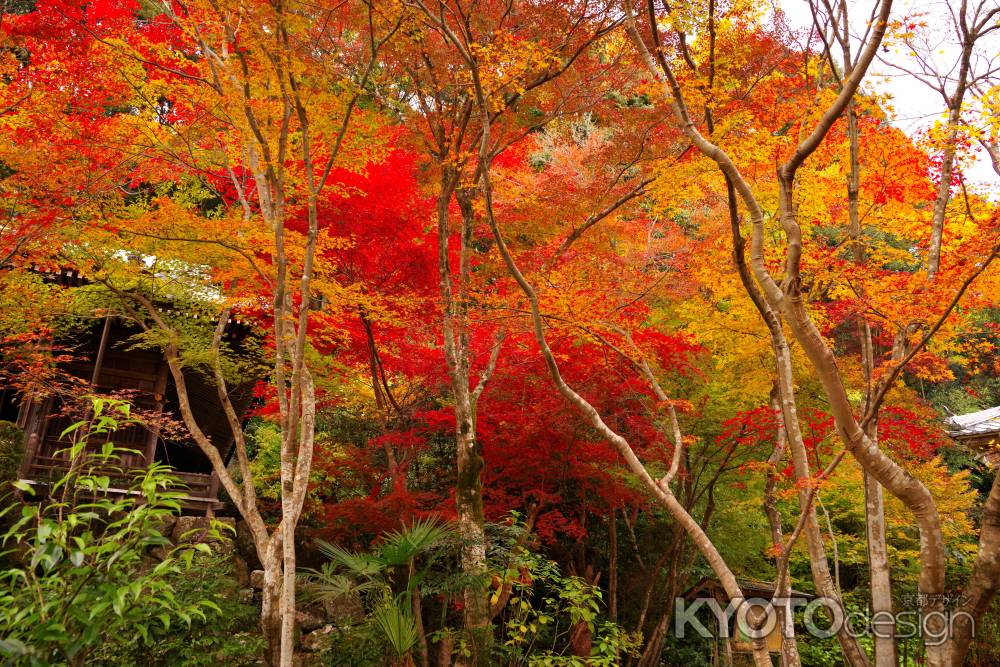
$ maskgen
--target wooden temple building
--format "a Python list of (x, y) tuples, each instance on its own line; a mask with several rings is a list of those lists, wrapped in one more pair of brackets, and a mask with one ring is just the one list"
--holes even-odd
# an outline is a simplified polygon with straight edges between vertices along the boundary
[[(713, 641), (710, 664), (714, 667), (752, 667), (754, 663), (752, 656), (753, 646), (752, 640), (744, 633), (735, 616), (731, 619), (732, 624), (727, 633), (722, 633), (718, 625), (718, 620), (706, 613), (705, 618), (706, 626), (715, 630), (716, 635)], [(682, 597), (689, 602), (697, 598), (713, 597), (720, 609), (727, 609), (730, 600), (720, 580), (714, 577), (704, 577), (683, 593)], [(773, 583), (749, 578), (737, 578), (737, 582), (746, 599), (772, 600), (777, 590)], [(781, 628), (776, 624), (764, 640), (769, 653), (780, 653), (782, 642)], [(791, 589), (788, 597), (807, 601), (815, 599), (815, 595)]]
[(950, 417), (946, 423), (951, 438), (964, 445), (992, 466), (1000, 465), (1000, 405), (984, 410)]
[[(180, 423), (176, 390), (165, 360), (158, 351), (136, 348), (127, 342), (139, 331), (135, 324), (113, 317), (97, 319), (90, 329), (74, 336), (69, 345), (73, 350), (73, 361), (64, 365), (64, 370), (89, 384), (94, 393), (107, 394), (126, 391), (132, 404), (142, 410), (171, 417)], [(165, 434), (156, 426), (131, 425), (111, 433), (110, 440), (118, 446), (134, 451), (122, 456), (120, 467), (124, 470), (144, 469), (152, 460), (168, 464), (186, 488), (185, 510), (211, 515), (223, 506), (219, 499), (219, 482), (208, 460), (194, 442), (186, 438)], [(61, 399), (55, 396), (34, 400), (23, 400), (11, 387), (0, 387), (0, 419), (16, 423), (24, 431), (24, 453), (18, 477), (31, 484), (42, 484), (65, 471), (69, 466), (68, 443), (59, 436), (75, 419), (61, 413)], [(201, 372), (189, 371), (184, 374), (192, 409), (201, 428), (212, 440), (227, 462), (232, 453), (233, 437), (221, 406), (216, 387)], [(230, 399), (239, 414), (245, 411), (252, 401), (252, 383), (230, 388)], [(244, 323), (230, 321), (224, 337), (237, 345), (251, 332)]]

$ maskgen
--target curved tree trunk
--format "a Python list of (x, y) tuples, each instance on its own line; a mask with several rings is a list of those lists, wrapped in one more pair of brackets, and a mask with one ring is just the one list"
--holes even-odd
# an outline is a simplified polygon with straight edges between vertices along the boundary
[[(772, 454), (768, 458), (768, 470), (764, 493), (764, 511), (770, 528), (772, 545), (780, 553), (785, 550), (785, 545), (780, 514), (777, 507), (776, 492), (780, 476), (776, 471), (779, 464), (783, 459), (787, 444), (787, 436), (784, 428), (779, 425)], [(801, 663), (794, 631), (793, 611), (782, 605), (777, 605), (775, 611), (782, 634), (781, 651), (781, 667), (798, 667)], [(789, 598), (791, 593), (791, 582), (787, 567), (779, 571), (775, 586), (775, 598)], [(780, 411), (776, 388), (772, 392), (770, 406), (776, 414)]]
[[(768, 329), (775, 360), (775, 402), (780, 418), (779, 428), (787, 439), (790, 451), (795, 479), (799, 482), (810, 480), (812, 476), (797, 413), (791, 352), (779, 318), (754, 281), (745, 257), (745, 242), (740, 233), (735, 191), (732, 181), (726, 176), (731, 232), (733, 239), (734, 259), (742, 284)], [(804, 516), (803, 531), (805, 535), (814, 585), (819, 593), (843, 607), (841, 594), (831, 575), (822, 534), (808, 485), (799, 485), (798, 496), (800, 511)], [(845, 658), (851, 667), (866, 667), (869, 663), (868, 656), (845, 626), (836, 635)]]
[(950, 646), (953, 667), (957, 667), (963, 664), (971, 642), (975, 635), (977, 621), (987, 612), (1000, 587), (1000, 474), (995, 478), (983, 509), (978, 553), (971, 578), (963, 593), (963, 601), (954, 614), (951, 627), (954, 633), (951, 639)]
[[(924, 596), (923, 610), (930, 634), (937, 634), (943, 629), (944, 621), (935, 614), (943, 609), (941, 598), (944, 591), (944, 545), (940, 519), (935, 503), (927, 487), (886, 455), (860, 427), (855, 418), (832, 353), (806, 312), (795, 283), (781, 302), (782, 309), (797, 339), (815, 368), (830, 404), (837, 432), (846, 448), (875, 480), (901, 500), (914, 516), (921, 534), (919, 589)], [(949, 667), (945, 647), (927, 645), (927, 667)]]
[[(675, 450), (670, 472), (661, 480), (654, 480), (627, 440), (608, 426), (593, 405), (569, 386), (564, 380), (545, 336), (542, 317), (536, 292), (516, 264), (507, 247), (493, 213), (488, 150), (489, 140), (489, 122), (485, 104), (481, 99), (480, 103), (484, 125), (480, 163), (480, 173), (486, 218), (505, 264), (529, 302), (535, 338), (554, 384), (561, 395), (582, 414), (586, 421), (604, 438), (614, 446), (643, 487), (660, 502), (683, 529), (717, 576), (727, 596), (737, 607), (741, 606), (745, 598), (735, 576), (714, 544), (700, 525), (675, 497), (669, 485), (676, 473), (683, 447), (674, 409), (669, 407), (675, 433)], [(761, 638), (753, 642), (754, 663), (759, 667), (773, 666), (765, 641)], [(644, 363), (647, 377), (660, 397), (664, 394)], [(750, 618), (751, 625), (755, 624), (756, 619)]]

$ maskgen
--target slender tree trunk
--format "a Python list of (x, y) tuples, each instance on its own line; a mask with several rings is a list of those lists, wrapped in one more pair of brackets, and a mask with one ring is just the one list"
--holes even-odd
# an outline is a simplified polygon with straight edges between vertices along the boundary
[[(417, 643), (416, 647), (421, 667), (430, 667), (430, 660), (428, 642), (423, 619), (421, 593), (418, 585), (413, 585), (410, 595), (410, 603), (417, 633)], [(411, 580), (416, 574), (415, 558), (411, 558), (408, 564), (408, 576)]]
[[(883, 493), (881, 485), (865, 470), (864, 479), (867, 549), (870, 579), (871, 607), (873, 618), (881, 620), (892, 613), (892, 597), (885, 529)], [(853, 99), (846, 108), (850, 153), (850, 170), (848, 178), (849, 232), (853, 242), (853, 254), (856, 262), (862, 264), (866, 261), (858, 208), (858, 200), (860, 180), (859, 133), (855, 105)], [(897, 664), (895, 648), (895, 624), (880, 623), (875, 627), (874, 650), (875, 663), (877, 667), (893, 667)], [(874, 344), (869, 323), (863, 322), (858, 327), (863, 372), (866, 382), (866, 388), (864, 405), (867, 410), (871, 397), (872, 380), (874, 372)], [(876, 429), (874, 420), (867, 431), (874, 441)]]
[[(661, 503), (682, 528), (716, 574), (728, 598), (740, 605), (745, 598), (734, 574), (706, 532), (678, 500), (669, 486), (670, 475), (658, 481), (652, 477), (627, 440), (608, 426), (594, 406), (566, 383), (545, 336), (542, 316), (535, 290), (522, 273), (508, 250), (493, 213), (489, 161), (482, 151), (480, 159), (486, 218), (505, 264), (529, 302), (534, 333), (550, 375), (560, 394), (581, 413), (584, 418), (597, 432), (614, 446), (643, 487)], [(754, 662), (758, 667), (773, 666), (763, 638), (753, 641)], [(482, 146), (488, 146), (488, 116), (482, 103), (484, 130)], [(659, 396), (662, 391), (647, 366), (646, 375)], [(682, 440), (675, 437), (675, 462), (683, 450)], [(675, 436), (679, 434), (679, 428), (675, 424)], [(676, 463), (670, 469), (676, 473)], [(752, 623), (758, 619), (750, 618)]]
[[(874, 655), (876, 667), (896, 667), (895, 622), (887, 623), (883, 620), (892, 616), (892, 592), (886, 540), (883, 493), (882, 486), (864, 470), (864, 488), (866, 523), (866, 540), (870, 579), (871, 607), (873, 618), (879, 621), (875, 626)], [(860, 169), (860, 133), (855, 103), (853, 98), (847, 106), (850, 170), (848, 176), (848, 231), (853, 243), (853, 256), (856, 263), (863, 264), (867, 261), (863, 242), (859, 211)], [(874, 373), (874, 342), (870, 325), (866, 320), (857, 326), (865, 386), (864, 406), (867, 412), (871, 399), (872, 384)], [(876, 440), (877, 422), (873, 419), (867, 429), (872, 441)]]
[(463, 605), (464, 626), (469, 635), (468, 639), (478, 648), (473, 651), (473, 664), (484, 664), (478, 656), (485, 655), (489, 622), (489, 608), (486, 587), (486, 552), (481, 475), (483, 464), (475, 434), (475, 428), (470, 405), (456, 404), (456, 416), (458, 423), (456, 435), (457, 457), (456, 509), (458, 516), (458, 529), (462, 539), (461, 556), (463, 574), (471, 578), (463, 590)]
[[(655, 562), (648, 568), (643, 568), (647, 577), (647, 583), (644, 591), (642, 603), (639, 608), (639, 612), (633, 632), (639, 634), (643, 634), (652, 598), (659, 578), (659, 574), (665, 563), (669, 562), (674, 563), (680, 556), (678, 549), (680, 544), (679, 540), (683, 538), (680, 527), (675, 524), (672, 531), (670, 546), (664, 549)], [(629, 657), (629, 666), (635, 663), (634, 657)], [(636, 543), (636, 550), (638, 556), (638, 547)]]
[[(913, 514), (921, 534), (919, 591), (925, 596), (922, 608), (929, 634), (935, 634), (944, 630), (944, 619), (938, 614), (943, 608), (942, 596), (944, 589), (944, 545), (939, 514), (928, 488), (885, 454), (863, 430), (856, 419), (834, 355), (809, 315), (804, 302), (798, 272), (802, 245), (800, 228), (795, 218), (792, 196), (792, 180), (787, 165), (779, 172), (779, 217), (788, 239), (787, 275), (779, 288), (764, 266), (763, 254), (762, 219), (755, 217), (752, 262), (754, 273), (774, 307), (780, 310), (816, 372), (829, 402), (836, 429), (845, 447), (866, 471), (904, 503)], [(947, 667), (946, 650), (943, 646), (927, 646), (928, 667)]]
[(618, 616), (618, 606), (617, 602), (618, 594), (618, 551), (617, 528), (617, 508), (613, 508), (608, 520), (609, 542), (608, 585), (608, 613), (609, 619), (613, 622), (617, 622)]
[(663, 646), (672, 616), (672, 600), (665, 600), (666, 604), (658, 622), (651, 634), (642, 655), (637, 663), (638, 667), (654, 667), (661, 664), (661, 655), (663, 651)]
[[(270, 667), (277, 667), (282, 664), (282, 586), (284, 578), (282, 560), (275, 547), (283, 539), (279, 530), (270, 535), (257, 505), (245, 442), (239, 419), (229, 399), (219, 360), (214, 361), (217, 390), (235, 440), (236, 455), (243, 479), (239, 486), (230, 474), (219, 451), (200, 427), (192, 411), (185, 377), (179, 359), (179, 350), (175, 344), (168, 344), (165, 351), (165, 357), (175, 384), (179, 410), (185, 425), (197, 445), (210, 461), (215, 472), (251, 531), (256, 551), (264, 572), (264, 580), (262, 588), (261, 631), (266, 643), (265, 662)], [(159, 327), (170, 334), (174, 334), (149, 302), (145, 306)], [(216, 329), (215, 346), (216, 352), (229, 313), (224, 312)]]
[(927, 260), (927, 275), (932, 281), (940, 269), (940, 259), (947, 208), (951, 197), (950, 192), (954, 170), (963, 101), (966, 90), (972, 45), (968, 42), (963, 50), (958, 80), (954, 94), (949, 101), (949, 112), (945, 132), (945, 144), (942, 150), (940, 180), (938, 184), (933, 212), (930, 243)]
[[(810, 497), (810, 489), (800, 486), (798, 493), (800, 511), (805, 514), (805, 522), (803, 530), (810, 559), (810, 566), (814, 584), (821, 595), (830, 599), (842, 607), (843, 603), (840, 592), (836, 586), (831, 573), (823, 539), (817, 517), (815, 504)], [(793, 468), (796, 480), (809, 480), (812, 476), (808, 465), (807, 454), (803, 438), (798, 426), (797, 412), (793, 402), (783, 397), (782, 421), (789, 438)], [(855, 667), (861, 667), (869, 664), (867, 656), (854, 637), (851, 637), (844, 627), (836, 634), (847, 663)], [(790, 376), (790, 361), (786, 344), (783, 351), (781, 365), (785, 367), (785, 372)], [(790, 378), (786, 377), (783, 381), (782, 395), (787, 397), (792, 390), (788, 385)]]
[(268, 666), (275, 667), (281, 664), (282, 647), (281, 642), (281, 628), (282, 624), (281, 609), (281, 596), (282, 580), (280, 564), (274, 556), (261, 556), (264, 575), (262, 591), (261, 628), (265, 643), (265, 661)]
[(284, 524), (282, 534), (282, 584), (280, 589), (281, 611), (281, 667), (292, 667), (293, 662), (296, 624), (296, 596), (295, 592), (296, 560), (294, 532), (294, 523), (287, 515), (283, 518)]
[[(765, 214), (751, 187), (731, 158), (722, 148), (705, 139), (690, 119), (679, 83), (663, 56), (653, 57), (638, 32), (629, 4), (624, 5), (631, 38), (650, 71), (663, 82), (675, 114), (692, 143), (706, 156), (715, 161), (721, 170), (734, 184), (749, 211), (753, 230), (750, 263), (754, 276), (770, 306), (781, 313), (806, 354), (822, 385), (838, 433), (848, 452), (884, 487), (900, 500), (913, 515), (921, 536), (919, 590), (924, 597), (921, 611), (928, 635), (935, 636), (944, 630), (942, 595), (944, 591), (944, 547), (940, 517), (929, 489), (881, 451), (865, 433), (856, 419), (833, 354), (810, 317), (803, 301), (800, 266), (803, 245), (801, 229), (797, 223), (793, 199), (794, 183), (797, 170), (819, 146), (855, 94), (880, 45), (888, 24), (893, 0), (882, 0), (870, 34), (851, 73), (843, 83), (836, 99), (826, 110), (811, 132), (802, 140), (789, 158), (778, 170), (778, 217), (786, 237), (785, 276), (779, 285), (771, 275), (764, 258)], [(926, 645), (927, 667), (950, 667), (949, 647)]]
[[(856, 421), (832, 353), (805, 311), (799, 294), (794, 292), (782, 301), (783, 309), (796, 337), (814, 365), (831, 406), (837, 431), (846, 448), (871, 475), (876, 481), (889, 490), (907, 506), (913, 514), (921, 534), (919, 590), (925, 597), (922, 607), (929, 633), (935, 635), (943, 630), (944, 620), (936, 614), (943, 609), (941, 597), (944, 591), (944, 545), (939, 514), (928, 488), (886, 455), (862, 430)], [(945, 647), (927, 645), (927, 667), (948, 667)]]
[(948, 204), (950, 200), (950, 191), (955, 159), (960, 108), (953, 108), (949, 113), (945, 139), (945, 146), (942, 152), (940, 179), (937, 190), (932, 219), (931, 236), (927, 259), (927, 274), (932, 280), (939, 271), (942, 241)]
[(674, 608), (674, 601), (678, 588), (678, 571), (683, 553), (681, 545), (682, 534), (674, 530), (675, 540), (669, 552), (673, 554), (669, 561), (668, 575), (666, 580), (661, 598), (662, 602), (662, 612), (659, 620), (650, 634), (638, 663), (638, 667), (651, 667), (660, 663), (664, 642)]
[(454, 649), (454, 639), (452, 635), (447, 635), (442, 638), (438, 646), (438, 654), (437, 667), (451, 667), (452, 663), (452, 656)]
[[(794, 379), (790, 348), (777, 313), (761, 292), (754, 280), (745, 256), (745, 242), (740, 233), (735, 188), (727, 175), (726, 179), (731, 232), (733, 238), (734, 260), (742, 283), (768, 329), (775, 360), (776, 392), (775, 401), (779, 410), (780, 428), (789, 445), (795, 479), (800, 482), (811, 479), (808, 457), (797, 414), (797, 403), (794, 391)], [(809, 554), (811, 572), (816, 590), (823, 596), (831, 599), (842, 606), (842, 597), (831, 575), (823, 539), (816, 513), (815, 503), (811, 501), (809, 488), (800, 485), (798, 492), (799, 507), (805, 518), (803, 529)], [(836, 634), (846, 661), (853, 667), (866, 667), (869, 663), (867, 655), (845, 627)]]
[[(456, 459), (457, 473), (455, 499), (459, 533), (461, 537), (461, 563), (466, 582), (463, 591), (463, 624), (472, 652), (468, 658), (460, 657), (456, 664), (484, 666), (488, 652), (490, 612), (487, 591), (486, 539), (485, 535), (481, 476), (483, 461), (476, 435), (476, 396), (470, 388), (471, 356), (467, 326), (468, 284), (471, 274), (470, 256), (474, 215), (470, 193), (455, 193), (456, 173), (444, 170), (437, 204), (439, 276), (443, 310), (444, 351), (454, 400)], [(448, 210), (452, 194), (456, 194), (462, 214), (461, 253), (457, 299), (453, 289), (453, 278), (449, 255), (450, 232)]]
[(886, 540), (883, 495), (882, 487), (872, 476), (865, 472), (864, 477), (867, 547), (869, 565), (875, 656), (876, 667), (896, 667), (897, 663), (895, 640), (895, 623), (892, 616), (893, 610), (890, 573)]
[(1000, 587), (1000, 474), (995, 478), (983, 509), (980, 530), (979, 550), (970, 580), (964, 591), (963, 601), (954, 614), (952, 624), (953, 635), (950, 644), (952, 663), (953, 667), (962, 665), (976, 631), (976, 624), (988, 610)]
[[(803, 306), (801, 312), (785, 308), (790, 300), (801, 307), (801, 298), (798, 292), (798, 264), (801, 253), (801, 244), (791, 204), (791, 187), (795, 170), (818, 145), (857, 89), (884, 35), (892, 0), (885, 0), (880, 4), (877, 22), (856, 66), (844, 84), (835, 103), (828, 108), (820, 123), (781, 168), (779, 175), (779, 210), (782, 226), (788, 238), (786, 264), (789, 270), (786, 283), (779, 287), (770, 276), (763, 259), (764, 213), (750, 186), (727, 153), (702, 135), (690, 118), (681, 88), (669, 64), (659, 50), (659, 33), (654, 21), (649, 27), (654, 38), (655, 57), (638, 31), (629, 3), (624, 6), (631, 39), (649, 71), (662, 83), (674, 113), (686, 134), (701, 153), (715, 161), (726, 178), (731, 216), (735, 221), (734, 251), (742, 254), (743, 242), (739, 232), (733, 201), (737, 191), (749, 211), (753, 229), (750, 262), (753, 281), (741, 274), (745, 285), (759, 282), (762, 300), (775, 314), (784, 313), (804, 349), (811, 351), (800, 337), (801, 317), (808, 318)], [(783, 415), (795, 461), (797, 416), (787, 410), (796, 406), (791, 374), (791, 364), (786, 345), (775, 349)], [(810, 557), (817, 586), (825, 595), (828, 590), (838, 598), (827, 568), (824, 577), (821, 565), (825, 563), (825, 555), (814, 512), (805, 524), (807, 542), (811, 542)], [(867, 664), (867, 658), (854, 641), (843, 632), (837, 636), (845, 653), (854, 664)], [(765, 316), (769, 329), (783, 338), (780, 321)], [(810, 359), (823, 376), (823, 369), (816, 363), (815, 354)], [(826, 346), (816, 332), (818, 345)], [(854, 421), (848, 404), (847, 416)], [(797, 478), (802, 471), (800, 465), (796, 471)], [(834, 363), (833, 375), (839, 380)], [(792, 323), (792, 314), (800, 319)], [(789, 295), (787, 287), (793, 288)]]
[[(776, 491), (778, 483), (777, 467), (783, 459), (787, 443), (787, 435), (785, 429), (779, 426), (774, 447), (768, 461), (768, 476), (764, 492), (764, 509), (770, 528), (772, 544), (780, 555), (785, 547), (780, 514), (777, 507)], [(794, 631), (794, 620), (788, 617), (794, 612), (783, 605), (776, 605), (775, 610), (779, 629), (782, 637), (780, 663), (782, 667), (798, 667), (801, 663)], [(775, 585), (775, 598), (789, 598), (791, 593), (791, 583), (788, 568), (783, 568)], [(770, 406), (777, 415), (780, 411), (780, 402), (778, 398), (777, 385), (771, 395)]]

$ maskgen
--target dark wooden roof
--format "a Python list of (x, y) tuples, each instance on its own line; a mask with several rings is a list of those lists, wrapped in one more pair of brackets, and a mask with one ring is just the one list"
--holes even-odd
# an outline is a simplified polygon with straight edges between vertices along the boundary
[[(50, 268), (33, 264), (30, 268), (31, 272), (40, 276), (46, 281), (65, 287), (79, 287), (94, 283), (88, 278), (78, 270), (64, 267), (60, 268)], [(254, 326), (235, 314), (227, 320), (224, 336), (225, 340), (242, 340), (251, 334)], [(177, 310), (175, 304), (168, 302), (161, 302), (156, 305), (169, 313)], [(197, 319), (197, 314), (192, 314), (193, 318)]]

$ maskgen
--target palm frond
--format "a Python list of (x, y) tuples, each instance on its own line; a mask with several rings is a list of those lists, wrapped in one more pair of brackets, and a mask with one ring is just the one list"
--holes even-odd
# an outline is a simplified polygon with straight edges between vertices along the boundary
[(401, 657), (411, 650), (418, 640), (418, 635), (415, 620), (411, 612), (387, 595), (385, 600), (374, 610), (371, 617), (376, 626), (383, 634), (397, 656)]
[(453, 532), (452, 527), (434, 516), (418, 520), (405, 529), (387, 533), (378, 548), (380, 560), (391, 566), (400, 566), (405, 564), (412, 558), (438, 544)]
[(382, 572), (386, 566), (377, 556), (364, 553), (354, 553), (322, 540), (317, 540), (318, 549), (333, 563), (349, 571), (352, 575), (362, 577), (372, 577)]

